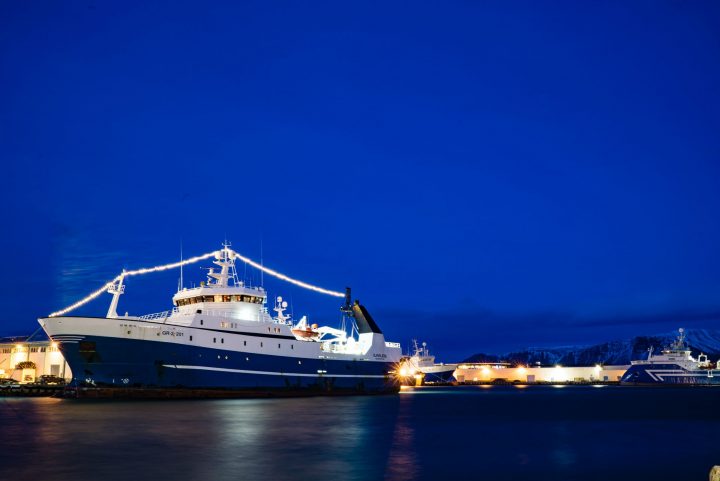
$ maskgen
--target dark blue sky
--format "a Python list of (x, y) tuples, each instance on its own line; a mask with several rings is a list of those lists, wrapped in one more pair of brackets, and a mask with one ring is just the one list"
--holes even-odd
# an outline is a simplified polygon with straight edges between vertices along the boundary
[[(170, 2), (5, 2), (0, 5), (0, 192), (3, 214), (0, 332), (9, 334), (33, 331), (38, 317), (69, 304), (114, 276), (120, 270), (176, 260), (182, 239), (187, 256), (214, 250), (226, 236), (237, 250), (258, 259), (262, 239), (265, 263), (290, 275), (336, 290), (350, 284), (392, 340), (424, 339), (446, 360), (525, 346), (583, 343), (685, 327), (720, 328), (720, 4), (716, 2), (312, 2), (194, 3)], [(130, 280), (119, 310), (140, 313), (166, 310), (177, 282), (177, 273)], [(291, 296), (296, 313), (335, 323), (339, 301), (265, 279), (271, 295)], [(104, 314), (110, 297), (106, 295), (81, 312)], [(202, 280), (200, 268), (191, 267), (185, 277)]]

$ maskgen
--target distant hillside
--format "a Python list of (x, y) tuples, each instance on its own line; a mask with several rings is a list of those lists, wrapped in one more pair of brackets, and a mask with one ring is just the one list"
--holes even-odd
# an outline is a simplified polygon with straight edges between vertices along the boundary
[[(616, 340), (589, 346), (572, 346), (548, 348), (529, 348), (525, 350), (498, 355), (477, 353), (462, 362), (498, 362), (502, 361), (521, 364), (534, 364), (538, 362), (543, 365), (560, 364), (566, 366), (576, 366), (597, 364), (614, 365), (620, 365), (629, 364), (631, 360), (646, 358), (650, 345), (658, 351), (667, 346), (677, 337), (677, 331), (649, 336), (639, 336), (626, 340)], [(695, 357), (701, 352), (708, 355), (710, 359), (714, 361), (720, 358), (720, 330), (686, 329), (687, 342)]]

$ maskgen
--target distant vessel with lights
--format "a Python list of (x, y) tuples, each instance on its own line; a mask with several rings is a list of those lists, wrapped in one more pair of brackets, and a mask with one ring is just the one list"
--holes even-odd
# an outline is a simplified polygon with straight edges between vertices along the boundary
[(417, 340), (413, 340), (414, 354), (404, 359), (401, 365), (400, 372), (403, 377), (412, 377), (422, 373), (425, 382), (439, 382), (444, 383), (454, 381), (454, 372), (457, 368), (458, 364), (451, 364), (435, 363), (435, 356), (431, 355), (425, 341), (419, 346)]
[(381, 393), (399, 391), (394, 370), (401, 356), (400, 344), (385, 341), (384, 335), (366, 309), (357, 301), (351, 303), (348, 288), (342, 310), (342, 327), (347, 326), (349, 330), (309, 324), (305, 316), (295, 323), (286, 313), (287, 303), (277, 296), (272, 317), (266, 307), (266, 291), (261, 287), (248, 287), (238, 280), (234, 262), (235, 254), (227, 245), (213, 256), (220, 272), (210, 269), (207, 282), (193, 288), (181, 288), (173, 297), (174, 308), (170, 311), (142, 316), (117, 315), (118, 298), (124, 292), (123, 277), (119, 276), (108, 288), (113, 297), (106, 317), (78, 317), (61, 315), (39, 319), (40, 324), (61, 350), (83, 390), (98, 388), (123, 388), (124, 393), (138, 387), (141, 391), (162, 393), (184, 391), (239, 395), (248, 394)]
[(701, 353), (697, 359), (693, 357), (685, 341), (684, 329), (680, 328), (677, 340), (666, 349), (662, 350), (660, 354), (653, 354), (653, 348), (649, 349), (648, 359), (632, 361), (630, 367), (621, 378), (621, 384), (648, 384), (657, 385), (661, 384), (674, 385), (720, 385), (720, 371), (708, 360), (707, 356)]

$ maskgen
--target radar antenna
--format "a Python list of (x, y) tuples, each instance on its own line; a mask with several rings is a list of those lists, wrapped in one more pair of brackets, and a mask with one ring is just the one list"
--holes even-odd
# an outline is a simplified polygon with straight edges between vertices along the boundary
[(277, 312), (276, 319), (281, 323), (287, 323), (287, 320), (290, 319), (290, 316), (285, 315), (284, 312), (287, 309), (288, 305), (287, 301), (284, 301), (282, 297), (278, 296), (276, 299), (275, 306), (273, 310)]

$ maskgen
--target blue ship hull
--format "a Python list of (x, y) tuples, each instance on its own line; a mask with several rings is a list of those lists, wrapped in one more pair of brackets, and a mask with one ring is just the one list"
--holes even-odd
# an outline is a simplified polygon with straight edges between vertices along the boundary
[(59, 347), (73, 372), (74, 380), (81, 385), (100, 387), (189, 389), (216, 389), (242, 391), (254, 390), (292, 392), (312, 391), (366, 393), (398, 392), (399, 384), (391, 373), (393, 363), (366, 361), (316, 359), (247, 353), (165, 342), (88, 336), (79, 342), (60, 342)]
[(621, 378), (621, 383), (625, 384), (692, 385), (720, 385), (720, 370), (687, 370), (675, 364), (643, 364), (639, 365), (632, 365)]

